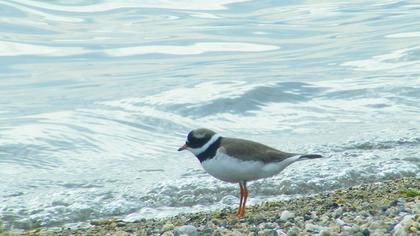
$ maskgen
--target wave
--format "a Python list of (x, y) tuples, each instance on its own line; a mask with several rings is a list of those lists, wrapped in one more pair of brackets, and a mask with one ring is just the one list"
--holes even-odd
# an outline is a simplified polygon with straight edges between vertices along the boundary
[(281, 82), (267, 86), (257, 86), (244, 92), (243, 94), (229, 97), (214, 98), (198, 106), (189, 106), (186, 104), (171, 105), (166, 109), (175, 111), (178, 113), (191, 117), (204, 117), (210, 115), (214, 115), (218, 113), (249, 114), (254, 111), (259, 110), (264, 106), (271, 103), (298, 103), (310, 100), (314, 97), (318, 96), (319, 93), (325, 89), (308, 83), (296, 82)]
[[(183, 1), (144, 1), (140, 2), (136, 1), (114, 2), (110, 1), (105, 1), (97, 3), (85, 5), (72, 6), (68, 5), (61, 5), (29, 0), (20, 0), (15, 3), (23, 5), (33, 8), (40, 8), (44, 10), (57, 11), (61, 12), (84, 13), (89, 13), (106, 12), (126, 8), (165, 8), (169, 9), (190, 10), (221, 10), (225, 9), (228, 4), (238, 3), (242, 2), (246, 2), (246, 0), (216, 0), (207, 2), (182, 0)], [(15, 2), (16, 1), (12, 1), (8, 0), (11, 2)]]

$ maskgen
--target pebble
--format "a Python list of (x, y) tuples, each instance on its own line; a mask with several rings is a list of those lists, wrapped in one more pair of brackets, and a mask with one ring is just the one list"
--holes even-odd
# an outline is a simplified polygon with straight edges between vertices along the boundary
[(340, 219), (337, 219), (335, 220), (338, 225), (343, 226), (345, 225), (345, 222), (344, 221)]
[(278, 234), (276, 230), (272, 229), (264, 229), (263, 231), (259, 231), (257, 235), (260, 236), (278, 236)]
[(240, 232), (236, 230), (235, 230), (228, 235), (233, 236), (243, 236), (245, 235)]
[(344, 231), (350, 232), (351, 230), (351, 226), (347, 225), (344, 225), (343, 228)]
[(280, 218), (281, 221), (288, 221), (288, 220), (293, 218), (294, 216), (295, 218), (295, 214), (293, 212), (286, 210), (282, 212)]
[(413, 215), (406, 215), (394, 228), (394, 232), (393, 236), (405, 236), (410, 234), (411, 228), (412, 227), (417, 228), (414, 226), (418, 225), (420, 229), (420, 223), (413, 220), (415, 216)]
[(330, 234), (329, 230), (324, 229), (320, 231), (319, 236), (331, 236), (331, 232)]
[(364, 220), (365, 218), (360, 215), (359, 215), (355, 217), (354, 221), (358, 223), (359, 224), (364, 223), (362, 222), (366, 222)]
[(298, 233), (295, 231), (288, 231), (287, 236), (298, 236)]
[(261, 223), (258, 227), (261, 229), (273, 229), (278, 228), (278, 224), (276, 223), (268, 222), (270, 223)]
[(366, 228), (365, 229), (364, 228), (362, 232), (363, 236), (370, 236), (370, 231)]
[(171, 223), (170, 222), (166, 223), (162, 228), (161, 231), (163, 232), (172, 230), (176, 227)]
[(179, 227), (175, 230), (181, 235), (193, 236), (197, 236), (199, 235), (196, 227), (192, 225), (184, 225)]
[(322, 226), (309, 223), (305, 225), (305, 229), (310, 232), (318, 233), (322, 231), (323, 230), (327, 230), (325, 229), (327, 228)]
[(162, 236), (174, 236), (174, 235), (171, 231), (167, 231), (163, 233)]
[(276, 231), (279, 236), (286, 236), (287, 234), (283, 231), (281, 229), (277, 229)]

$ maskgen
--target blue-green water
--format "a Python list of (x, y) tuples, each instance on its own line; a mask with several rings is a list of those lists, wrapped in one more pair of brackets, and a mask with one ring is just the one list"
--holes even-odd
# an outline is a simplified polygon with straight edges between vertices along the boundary
[(231, 0), (197, 1), (60, 1), (0, 0), (0, 219), (6, 227), (24, 228), (67, 225), (105, 217), (119, 217), (127, 220), (172, 215), (177, 213), (238, 206), (238, 186), (217, 181), (203, 172), (197, 160), (191, 154), (176, 152), (190, 129), (204, 127), (214, 129), (222, 135), (253, 139), (285, 151), (305, 153), (314, 152), (323, 154), (327, 158), (292, 165), (277, 177), (250, 183), (250, 203), (329, 190), (340, 187), (402, 176), (419, 176), (420, 168), (420, 4), (416, 1), (253, 1)]

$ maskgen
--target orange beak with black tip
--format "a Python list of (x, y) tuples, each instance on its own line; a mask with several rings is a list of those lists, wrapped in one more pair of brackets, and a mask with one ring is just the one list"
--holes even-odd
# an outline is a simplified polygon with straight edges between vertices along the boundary
[(183, 146), (178, 149), (178, 151), (182, 151), (186, 149), (188, 147), (187, 144), (184, 144)]

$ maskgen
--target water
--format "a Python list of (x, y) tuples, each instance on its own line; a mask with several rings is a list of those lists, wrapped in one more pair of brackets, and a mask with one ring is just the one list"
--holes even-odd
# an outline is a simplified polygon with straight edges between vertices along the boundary
[(417, 1), (284, 1), (280, 2), (231, 0), (199, 1), (112, 1), (101, 0), (80, 1), (59, 1), (1, 0), (0, 8), (0, 219), (6, 227), (22, 229), (43, 226), (69, 226), (92, 219), (116, 217), (128, 220), (227, 207), (237, 207), (239, 186), (221, 182), (204, 173), (197, 160), (187, 152), (176, 152), (190, 129), (207, 126), (223, 135), (246, 138), (262, 142), (285, 151), (323, 154), (327, 158), (293, 164), (278, 176), (249, 184), (250, 204), (272, 199), (282, 199), (301, 194), (310, 194), (356, 184), (405, 176), (419, 176), (420, 164), (420, 32), (418, 27), (420, 6)]

